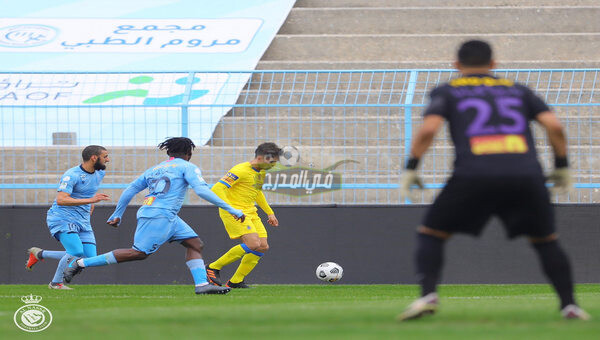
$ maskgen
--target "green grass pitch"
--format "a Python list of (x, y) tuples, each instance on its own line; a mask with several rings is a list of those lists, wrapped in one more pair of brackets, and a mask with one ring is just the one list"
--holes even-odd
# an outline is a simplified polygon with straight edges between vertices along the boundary
[[(421, 339), (600, 339), (600, 284), (577, 285), (577, 296), (581, 306), (593, 316), (589, 322), (562, 320), (557, 311), (557, 299), (548, 285), (445, 285), (440, 287), (441, 303), (439, 312), (432, 317), (398, 324), (394, 318), (417, 295), (417, 287), (405, 285), (329, 285), (256, 285), (254, 289), (236, 290), (227, 295), (195, 296), (192, 286), (165, 285), (74, 285), (74, 291), (53, 291), (42, 285), (0, 285), (0, 339), (24, 339), (36, 336), (40, 339), (255, 339)], [(13, 324), (13, 313), (23, 305), (19, 297), (30, 294), (39, 295), (44, 299), (39, 303), (53, 312), (53, 323), (45, 330), (35, 335), (20, 330)]]

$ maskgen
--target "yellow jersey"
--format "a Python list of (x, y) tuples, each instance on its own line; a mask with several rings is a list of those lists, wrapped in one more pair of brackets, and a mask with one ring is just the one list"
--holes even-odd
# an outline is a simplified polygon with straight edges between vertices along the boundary
[(274, 213), (268, 204), (262, 191), (262, 187), (265, 176), (265, 171), (256, 169), (251, 166), (250, 162), (245, 162), (236, 165), (212, 187), (212, 191), (222, 199), (235, 208), (242, 210), (246, 214), (255, 214), (257, 210), (255, 203), (257, 203), (266, 214), (270, 215)]

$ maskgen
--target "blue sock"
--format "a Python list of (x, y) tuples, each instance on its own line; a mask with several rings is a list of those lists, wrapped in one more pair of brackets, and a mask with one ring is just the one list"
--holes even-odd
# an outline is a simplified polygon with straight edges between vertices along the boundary
[(43, 250), (40, 257), (43, 259), (53, 259), (60, 260), (66, 255), (66, 251), (57, 251)]
[(194, 259), (186, 262), (186, 266), (187, 265), (191, 272), (196, 286), (203, 285), (208, 283), (206, 271), (205, 266), (203, 259)]
[(117, 263), (117, 261), (112, 251), (111, 252), (88, 258), (84, 258), (83, 261), (84, 267), (104, 266), (105, 265), (113, 264)]
[(67, 265), (67, 258), (71, 255), (66, 254), (64, 251), (65, 254), (60, 260), (58, 265), (54, 276), (52, 280), (52, 283), (62, 283), (63, 281), (63, 272)]

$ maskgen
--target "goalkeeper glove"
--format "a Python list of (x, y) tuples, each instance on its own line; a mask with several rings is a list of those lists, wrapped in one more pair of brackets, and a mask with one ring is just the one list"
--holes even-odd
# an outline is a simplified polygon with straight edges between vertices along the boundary
[(567, 157), (557, 157), (555, 160), (555, 168), (546, 179), (551, 183), (553, 183), (553, 187), (550, 190), (554, 193), (566, 193), (572, 186), (572, 178), (568, 166)]
[(402, 173), (400, 181), (400, 188), (402, 196), (413, 201), (417, 199), (416, 194), (411, 189), (412, 185), (416, 185), (419, 189), (423, 189), (424, 187), (421, 180), (418, 175), (416, 168), (419, 160), (415, 158), (411, 158), (408, 162), (405, 171)]

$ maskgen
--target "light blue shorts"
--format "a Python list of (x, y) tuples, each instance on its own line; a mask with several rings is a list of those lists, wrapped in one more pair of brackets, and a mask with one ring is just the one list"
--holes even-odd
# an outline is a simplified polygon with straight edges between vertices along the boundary
[(47, 219), (47, 224), (50, 232), (52, 236), (59, 240), (59, 233), (74, 233), (78, 234), (82, 243), (87, 243), (96, 244), (95, 236), (93, 230), (91, 230), (91, 226), (82, 226), (81, 224), (68, 221), (69, 220)]
[(177, 216), (171, 220), (165, 217), (145, 218), (138, 218), (137, 228), (134, 237), (134, 243), (133, 248), (144, 253), (149, 254), (156, 252), (160, 246), (166, 242), (181, 241), (192, 238), (199, 237), (188, 224)]

